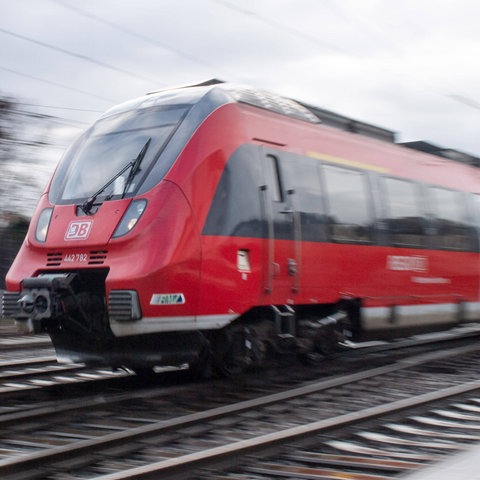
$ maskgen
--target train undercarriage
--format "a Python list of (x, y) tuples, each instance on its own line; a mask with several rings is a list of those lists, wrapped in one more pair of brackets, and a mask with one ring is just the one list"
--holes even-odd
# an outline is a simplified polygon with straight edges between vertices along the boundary
[[(59, 362), (73, 362), (96, 366), (108, 366), (114, 368), (126, 368), (143, 373), (157, 366), (176, 366), (188, 364), (201, 375), (209, 375), (215, 372), (222, 375), (235, 375), (247, 369), (262, 367), (270, 356), (296, 354), (310, 361), (333, 353), (343, 338), (351, 336), (351, 329), (348, 325), (349, 314), (337, 305), (306, 306), (274, 305), (255, 307), (222, 329), (179, 332), (165, 332), (153, 334), (117, 337), (112, 333), (109, 324), (104, 285), (107, 271), (79, 271), (51, 273), (24, 279), (21, 293), (8, 293), (3, 300), (3, 313), (15, 318), (19, 327), (35, 332), (46, 332), (51, 336)], [(132, 315), (139, 315), (131, 305), (126, 305)]]
[[(20, 329), (36, 332), (47, 332), (51, 337), (59, 361), (81, 363), (93, 366), (129, 369), (142, 374), (158, 367), (187, 365), (200, 376), (222, 375), (233, 376), (251, 368), (260, 368), (272, 359), (294, 355), (310, 363), (319, 361), (344, 347), (346, 340), (355, 341), (392, 338), (452, 327), (462, 320), (459, 316), (454, 322), (442, 325), (417, 322), (402, 332), (394, 317), (387, 319), (389, 327), (379, 331), (366, 332), (361, 317), (361, 301), (357, 299), (343, 300), (334, 304), (288, 305), (267, 305), (254, 307), (223, 328), (216, 330), (177, 331), (121, 336), (115, 336), (110, 327), (110, 320), (115, 319), (134, 324), (142, 321), (135, 291), (115, 291), (107, 297), (105, 291), (106, 269), (81, 271), (54, 272), (22, 280), (22, 292), (6, 292), (3, 297), (2, 311), (4, 316), (15, 318)], [(391, 307), (391, 314), (395, 314), (395, 307)]]

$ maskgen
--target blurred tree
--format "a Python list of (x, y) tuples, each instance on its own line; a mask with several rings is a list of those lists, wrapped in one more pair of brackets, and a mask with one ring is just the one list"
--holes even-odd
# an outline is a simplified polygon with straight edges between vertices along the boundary
[[(38, 199), (42, 186), (38, 173), (41, 166), (44, 148), (50, 144), (47, 138), (50, 116), (33, 112), (22, 110), (19, 103), (12, 98), (0, 95), (0, 166), (3, 173), (0, 177), (0, 222), (8, 212), (24, 213), (28, 215), (32, 213), (34, 205)], [(32, 170), (33, 165), (36, 169)]]
[(26, 217), (18, 214), (11, 213), (5, 216), (6, 217), (0, 226), (0, 289), (5, 289), (5, 276), (19, 249), (26, 234), (29, 224), (29, 219)]
[(32, 168), (41, 159), (40, 150), (47, 144), (43, 119), (49, 117), (39, 114), (22, 111), (18, 102), (11, 98), (0, 95), (0, 167), (1, 171), (0, 180), (0, 289), (4, 288), (4, 281), (5, 275), (15, 256), (22, 242), (28, 227), (29, 217), (39, 196), (41, 188), (38, 172)]

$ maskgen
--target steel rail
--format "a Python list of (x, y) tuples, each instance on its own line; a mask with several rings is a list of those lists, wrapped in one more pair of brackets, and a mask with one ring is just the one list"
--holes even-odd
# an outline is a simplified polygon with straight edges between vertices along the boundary
[[(25, 380), (29, 377), (35, 378), (58, 374), (64, 374), (70, 372), (75, 372), (86, 369), (85, 366), (77, 364), (59, 364), (55, 363), (50, 360), (40, 360), (36, 362), (31, 361), (25, 365), (23, 370), (13, 371), (0, 371), (0, 390), (2, 389), (1, 385), (11, 381), (20, 379)], [(33, 372), (28, 370), (28, 368), (40, 369)], [(15, 368), (16, 364), (12, 367)], [(44, 368), (40, 370), (43, 366)]]
[(30, 337), (23, 337), (20, 335), (18, 336), (9, 336), (0, 338), (0, 352), (11, 350), (17, 350), (34, 348), (45, 347), (53, 347), (52, 343), (49, 337), (45, 335), (34, 336)]
[[(80, 364), (53, 364), (50, 369), (33, 372), (20, 371), (4, 375), (0, 374), (0, 399), (3, 403), (7, 402), (12, 404), (12, 398), (18, 397), (23, 399), (27, 393), (31, 398), (35, 395), (35, 392), (44, 393), (51, 389), (60, 388), (65, 385), (74, 386), (96, 383), (100, 386), (106, 382), (118, 381), (122, 378), (131, 376), (131, 374), (124, 372), (101, 373), (101, 370), (95, 370)], [(0, 426), (4, 426), (10, 422), (5, 417), (9, 415), (0, 414)], [(27, 411), (37, 411), (34, 406)]]
[[(279, 402), (390, 373), (437, 359), (466, 354), (478, 350), (480, 345), (470, 345), (453, 349), (448, 352), (438, 351), (399, 361), (394, 364), (388, 365), (349, 375), (337, 377), (313, 383), (291, 390), (237, 403), (150, 424), (132, 429), (105, 435), (97, 438), (79, 441), (74, 443), (14, 458), (0, 461), (0, 478), (6, 480), (10, 478), (34, 478), (33, 472), (41, 470), (56, 462), (64, 462), (69, 459), (98, 454), (100, 449), (109, 449), (151, 437), (208, 420), (212, 420)], [(336, 428), (356, 418), (363, 422), (364, 415), (382, 415), (382, 407), (375, 407), (364, 411), (352, 413), (304, 426), (286, 430), (284, 436), (292, 441), (301, 436), (303, 431), (306, 436), (311, 431), (320, 431), (327, 428)], [(224, 459), (230, 450), (243, 455), (262, 447), (263, 440), (268, 448), (284, 437), (280, 433), (264, 435), (261, 442), (257, 444), (256, 440), (235, 442), (236, 447), (218, 447), (208, 451), (213, 454), (213, 458)], [(480, 381), (467, 384), (467, 386), (451, 387), (437, 397), (443, 398), (479, 388)], [(187, 461), (194, 460), (193, 466), (206, 462), (208, 458), (199, 453), (180, 457)], [(413, 398), (419, 399), (419, 404), (434, 400), (435, 393)], [(160, 463), (159, 468), (179, 468), (175, 460)], [(400, 402), (392, 402), (393, 408), (399, 409)], [(414, 402), (406, 404), (405, 408), (416, 405)], [(198, 464), (195, 459), (199, 455)]]
[[(123, 394), (116, 394), (108, 397), (102, 396), (100, 400), (96, 394), (93, 398), (86, 397), (79, 400), (57, 403), (51, 406), (42, 405), (38, 407), (34, 407), (0, 415), (0, 429), (15, 425), (20, 422), (31, 421), (37, 421), (63, 413), (76, 412), (110, 404), (119, 403), (123, 402), (129, 399), (146, 398), (168, 395), (168, 391), (162, 390), (161, 394), (155, 390), (147, 389), (139, 392)], [(312, 384), (312, 386), (302, 387), (297, 390), (291, 390), (293, 397), (304, 395), (318, 391), (316, 386), (318, 382)], [(346, 377), (338, 383), (336, 379), (323, 381), (324, 389), (342, 385), (349, 382), (351, 377)], [(3, 394), (5, 395), (17, 392), (21, 392), (40, 387), (32, 386), (28, 388), (17, 389), (12, 388)], [(363, 379), (363, 373), (359, 373), (353, 380), (354, 381)], [(475, 346), (468, 346), (461, 352), (468, 353), (471, 348), (476, 349)], [(24, 362), (29, 364), (30, 360), (26, 359), (18, 361), (20, 365)], [(387, 373), (391, 371), (395, 371), (398, 367), (394, 367), (394, 370), (386, 370), (379, 373)], [(78, 366), (72, 371), (78, 371), (82, 370), (82, 366)], [(403, 362), (416, 362), (415, 358), (411, 360), (407, 359)], [(272, 396), (272, 402), (278, 401), (276, 396)], [(65, 370), (58, 370), (59, 374), (65, 373)], [(0, 400), (2, 397), (1, 385), (0, 387)], [(222, 384), (221, 380), (214, 383), (217, 384)], [(441, 357), (445, 357), (445, 352), (443, 352)], [(424, 358), (417, 355), (417, 359)], [(401, 365), (399, 360), (396, 365)], [(369, 378), (368, 372), (365, 378)], [(281, 394), (275, 394), (280, 398)], [(458, 352), (458, 348), (453, 351)], [(392, 367), (383, 367), (388, 369)], [(55, 371), (49, 373), (55, 374)], [(396, 344), (395, 348), (399, 348)]]
[(303, 439), (333, 430), (357, 424), (440, 400), (474, 391), (480, 389), (480, 380), (404, 399), (327, 419), (305, 425), (298, 426), (246, 440), (238, 441), (225, 445), (139, 467), (129, 469), (116, 473), (97, 477), (98, 480), (152, 480), (160, 478), (164, 480), (172, 478), (179, 479), (191, 477), (194, 469), (215, 467), (227, 463), (238, 463), (240, 457), (253, 454), (257, 455), (280, 446), (297, 442)]
[[(51, 363), (54, 364), (57, 362), (56, 357), (52, 355), (47, 356), (25, 358), (9, 361), (0, 361), (0, 369), (16, 368), (17, 367), (27, 367), (34, 366)], [(1, 370), (0, 371), (1, 376)]]
[[(44, 356), (33, 358), (33, 357), (9, 361), (0, 361), (0, 383), (13, 378), (26, 376), (30, 376), (34, 374), (39, 375), (49, 374), (53, 371), (62, 372), (75, 369), (77, 369), (84, 366), (79, 364), (64, 364), (58, 363), (56, 357), (48, 355), (50, 356)], [(31, 368), (33, 369), (50, 366), (52, 370), (43, 370), (36, 372), (27, 371)], [(19, 369), (19, 371), (10, 371), (15, 369)]]

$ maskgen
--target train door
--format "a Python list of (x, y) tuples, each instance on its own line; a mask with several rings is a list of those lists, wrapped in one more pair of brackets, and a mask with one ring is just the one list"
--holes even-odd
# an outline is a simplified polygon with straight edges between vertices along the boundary
[(282, 162), (277, 153), (270, 152), (265, 149), (262, 156), (265, 178), (265, 184), (262, 188), (262, 200), (266, 229), (264, 254), (265, 276), (265, 291), (274, 296), (272, 302), (286, 304), (291, 302), (292, 294), (299, 293), (301, 282), (301, 230), (300, 215), (295, 204), (296, 193), (294, 188), (288, 188), (285, 176), (285, 171), (282, 167)]

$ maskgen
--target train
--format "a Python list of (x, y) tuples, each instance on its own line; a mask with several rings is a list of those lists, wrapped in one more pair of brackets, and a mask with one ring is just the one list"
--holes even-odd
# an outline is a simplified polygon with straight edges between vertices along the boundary
[(336, 116), (336, 125), (326, 111), (257, 88), (212, 80), (206, 83), (156, 91), (109, 109), (67, 149), (39, 201), (25, 239), (7, 275), (1, 315), (14, 319), (21, 330), (49, 333), (59, 362), (72, 362), (145, 372), (161, 366), (187, 365), (201, 373), (212, 369), (228, 376), (264, 365), (269, 355), (296, 355), (314, 361), (351, 342), (391, 339), (450, 328), (480, 319), (479, 237), (480, 217), (480, 170), (474, 166), (396, 144), (387, 130)]

